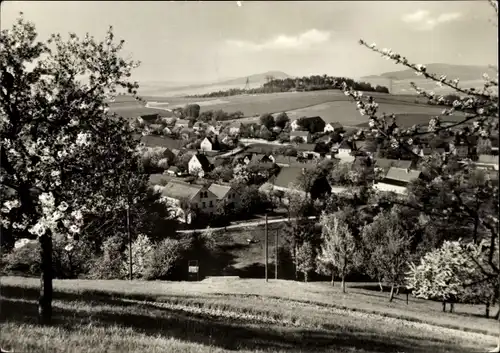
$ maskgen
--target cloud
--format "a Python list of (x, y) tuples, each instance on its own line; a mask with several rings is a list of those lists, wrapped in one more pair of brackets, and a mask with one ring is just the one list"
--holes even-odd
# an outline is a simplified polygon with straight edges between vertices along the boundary
[(318, 29), (312, 29), (295, 36), (279, 35), (269, 40), (259, 43), (250, 41), (230, 40), (226, 42), (230, 46), (246, 50), (253, 51), (271, 50), (290, 49), (298, 50), (307, 49), (315, 45), (327, 42), (330, 38), (330, 32), (317, 30)]
[(420, 30), (432, 30), (437, 26), (444, 23), (454, 21), (460, 18), (462, 14), (457, 12), (443, 13), (438, 16), (433, 17), (428, 10), (417, 10), (415, 13), (405, 14), (402, 18), (403, 22), (416, 25), (415, 29)]

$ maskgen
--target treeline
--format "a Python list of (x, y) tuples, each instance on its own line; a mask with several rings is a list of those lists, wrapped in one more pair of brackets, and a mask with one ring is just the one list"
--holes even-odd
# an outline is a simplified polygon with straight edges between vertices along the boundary
[(301, 78), (271, 79), (262, 86), (257, 88), (249, 89), (233, 89), (222, 91), (218, 91), (205, 94), (186, 96), (189, 98), (204, 98), (225, 97), (244, 94), (258, 94), (275, 93), (295, 91), (314, 91), (332, 89), (341, 89), (343, 81), (355, 90), (371, 92), (389, 93), (388, 87), (378, 85), (374, 87), (370, 84), (366, 82), (358, 82), (350, 78), (340, 77), (336, 77), (325, 75), (313, 75), (311, 76), (305, 76)]

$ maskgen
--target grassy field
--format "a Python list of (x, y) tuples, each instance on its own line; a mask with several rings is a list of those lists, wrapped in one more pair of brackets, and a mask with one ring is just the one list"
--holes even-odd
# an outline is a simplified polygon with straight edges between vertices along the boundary
[(36, 324), (36, 305), (38, 280), (16, 277), (3, 277), (2, 282), (1, 347), (18, 352), (83, 352), (227, 352), (237, 350), (246, 352), (479, 352), (495, 346), (496, 322), (475, 316), (479, 308), (457, 305), (455, 314), (441, 313), (439, 303), (421, 301), (411, 298), (408, 306), (400, 297), (392, 303), (387, 303), (387, 296), (360, 285), (350, 284), (345, 295), (337, 288), (324, 283), (300, 283), (288, 281), (238, 280), (207, 280), (200, 282), (168, 282), (55, 280), (54, 323), (51, 327), (42, 327)]

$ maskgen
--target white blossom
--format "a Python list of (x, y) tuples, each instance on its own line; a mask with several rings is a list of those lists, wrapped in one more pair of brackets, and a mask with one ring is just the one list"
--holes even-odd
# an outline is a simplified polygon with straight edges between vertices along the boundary
[(78, 146), (85, 146), (89, 145), (89, 137), (90, 137), (88, 133), (80, 133), (77, 135), (76, 144)]
[(80, 210), (76, 210), (71, 213), (71, 216), (77, 220), (82, 220), (83, 218), (82, 212)]
[(369, 47), (373, 49), (374, 48), (376, 47), (376, 43), (372, 43)]
[(51, 170), (51, 176), (55, 178), (55, 177), (59, 177), (61, 173), (61, 172), (57, 170), (53, 170), (52, 172)]
[(31, 234), (33, 234), (37, 236), (42, 236), (45, 234), (46, 230), (46, 229), (45, 225), (41, 222), (40, 221), (37, 223), (32, 227), (28, 230)]
[(72, 224), (69, 228), (69, 231), (72, 233), (78, 233), (80, 232), (80, 228), (77, 226), (73, 224), (73, 226)]
[(55, 200), (53, 195), (50, 191), (49, 193), (44, 193), (40, 194), (39, 199), (39, 200), (42, 205), (42, 207), (50, 208), (54, 207)]
[(426, 66), (421, 64), (416, 64), (418, 65), (415, 65), (416, 70), (419, 70), (417, 71), (422, 72), (426, 70)]

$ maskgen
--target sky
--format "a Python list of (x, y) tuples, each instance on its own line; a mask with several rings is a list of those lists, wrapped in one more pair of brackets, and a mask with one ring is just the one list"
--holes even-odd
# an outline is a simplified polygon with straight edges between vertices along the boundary
[(494, 13), (486, 1), (303, 1), (262, 2), (254, 1), (160, 1), (156, 2), (140, 1), (98, 1), (6, 1), (1, 4), (0, 29), (10, 28), (21, 10), (26, 19), (34, 23), (41, 39), (45, 39), (52, 33), (66, 34), (72, 32), (82, 36), (88, 33), (102, 39), (109, 25), (113, 25), (115, 36), (125, 40), (125, 55), (142, 62), (133, 77), (141, 82), (165, 82), (188, 83), (215, 81), (271, 71), (282, 71), (293, 76), (324, 74), (357, 78), (363, 76), (404, 69), (357, 44), (359, 39), (396, 51), (416, 63), (443, 63), (473, 65), (498, 64), (497, 27), (493, 25)]

